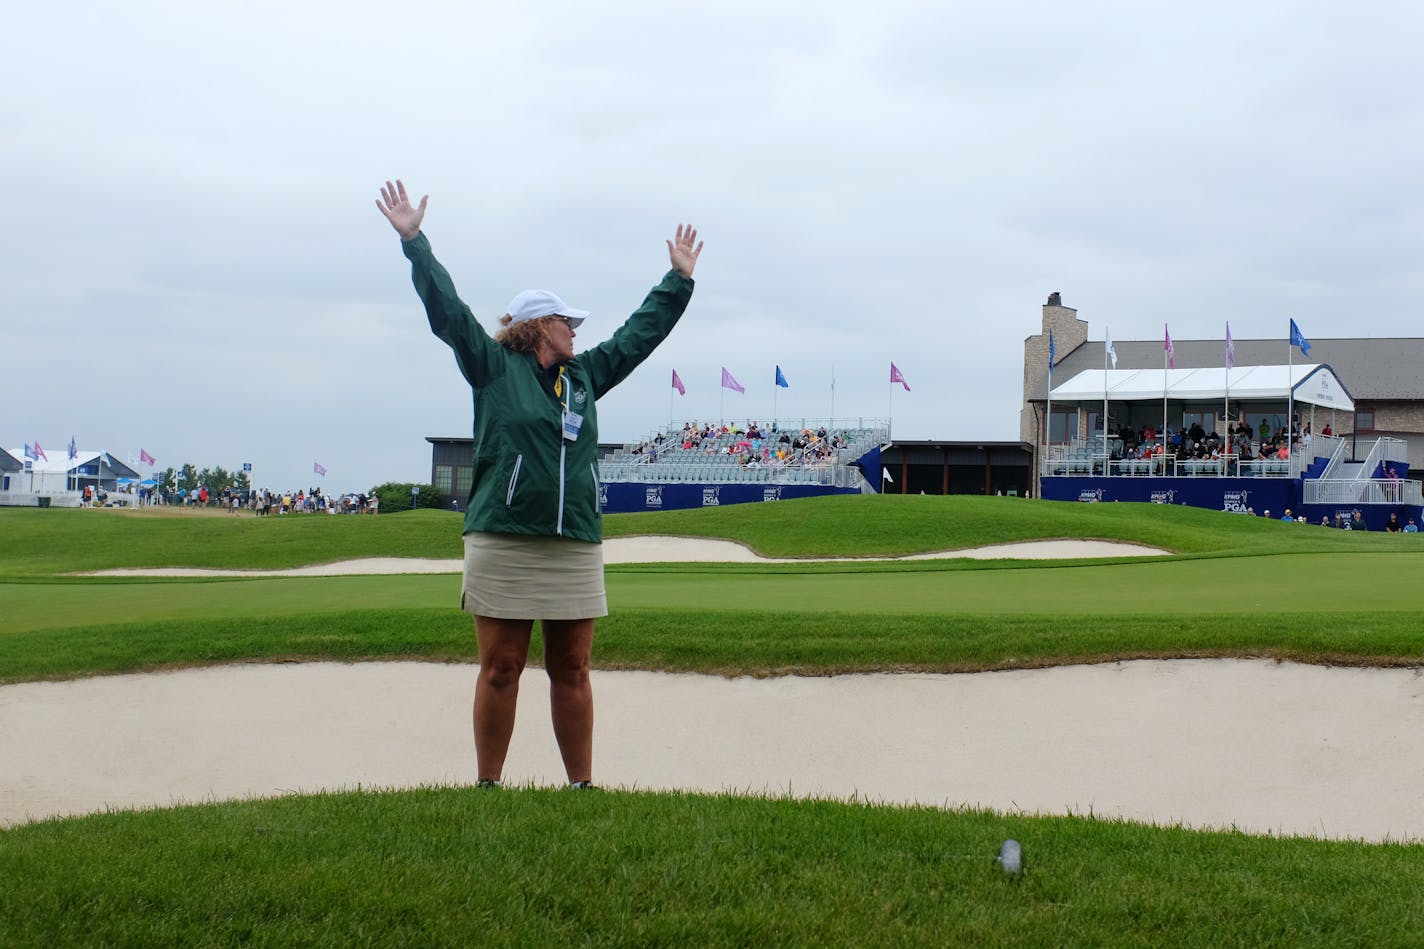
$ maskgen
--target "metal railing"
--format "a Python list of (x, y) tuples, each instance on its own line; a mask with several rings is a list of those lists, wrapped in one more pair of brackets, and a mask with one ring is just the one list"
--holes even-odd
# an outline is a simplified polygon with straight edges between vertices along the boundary
[(1419, 481), (1396, 479), (1312, 479), (1304, 482), (1302, 500), (1308, 504), (1341, 504), (1424, 505), (1424, 488)]
[(1342, 438), (1334, 436), (1312, 436), (1311, 453), (1316, 457), (1320, 457), (1322, 449), (1331, 448), (1327, 464), (1320, 474), (1320, 480), (1332, 480), (1345, 460), (1344, 455), (1348, 443)]
[(1375, 468), (1384, 460), (1407, 461), (1407, 445), (1402, 440), (1388, 437), (1378, 437), (1364, 460), (1359, 473), (1359, 480), (1372, 479)]
[(783, 484), (809, 484), (839, 487), (859, 487), (865, 480), (857, 469), (843, 465), (811, 466), (744, 466), (733, 463), (685, 464), (636, 464), (602, 463), (599, 467), (600, 480), (606, 482), (661, 483), (698, 483), (719, 484), (742, 483)]

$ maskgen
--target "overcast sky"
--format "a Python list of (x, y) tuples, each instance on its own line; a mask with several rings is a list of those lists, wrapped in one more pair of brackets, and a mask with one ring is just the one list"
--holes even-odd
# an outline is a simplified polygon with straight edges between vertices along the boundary
[[(519, 289), (544, 286), (594, 314), (579, 332), (579, 349), (605, 339), (668, 268), (664, 240), (685, 220), (707, 240), (689, 313), (666, 343), (599, 406), (602, 440), (637, 440), (670, 418), (769, 418), (776, 364), (789, 380), (775, 407), (782, 418), (821, 417), (842, 417), (892, 417), (897, 438), (1017, 439), (1023, 338), (1040, 330), (1040, 306), (1054, 289), (1091, 324), (1091, 336), (1200, 338), (1283, 336), (1290, 316), (1309, 337), (1419, 335), (1422, 135), (1418, 55), (1424, 8), (1413, 4), (865, 3), (473, 3), (257, 2), (24, 5), (10, 12), (1, 44), (0, 152), (11, 191), (2, 246), (0, 443), (150, 452), (163, 465), (253, 465), (258, 485), (360, 490), (386, 480), (429, 480), (429, 436), (469, 434), (470, 394), (446, 346), (430, 335), (395, 234), (373, 205), (382, 181), (397, 177), (431, 200), (424, 230), (475, 314), (490, 322)], [(748, 388), (722, 397), (722, 365)], [(890, 395), (893, 360), (914, 390)], [(669, 401), (674, 368), (688, 393)]]

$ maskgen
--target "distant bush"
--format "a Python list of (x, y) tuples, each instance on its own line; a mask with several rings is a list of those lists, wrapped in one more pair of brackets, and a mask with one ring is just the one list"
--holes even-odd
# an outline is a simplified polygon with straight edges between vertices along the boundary
[(419, 487), (419, 493), (416, 497), (416, 506), (423, 508), (440, 508), (440, 499), (433, 485), (405, 483), (387, 482), (371, 489), (370, 493), (379, 499), (378, 512), (383, 514), (412, 509), (412, 487)]

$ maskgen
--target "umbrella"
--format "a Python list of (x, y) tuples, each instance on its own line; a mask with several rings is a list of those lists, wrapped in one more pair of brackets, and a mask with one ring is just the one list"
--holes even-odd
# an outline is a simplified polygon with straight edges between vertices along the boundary
[(154, 487), (158, 484), (155, 479), (145, 479), (139, 482), (140, 486), (147, 487)]

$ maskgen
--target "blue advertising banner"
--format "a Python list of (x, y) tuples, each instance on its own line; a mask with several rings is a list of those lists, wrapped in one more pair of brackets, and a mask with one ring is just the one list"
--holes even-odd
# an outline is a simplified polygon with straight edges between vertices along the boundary
[(839, 494), (860, 494), (858, 489), (802, 484), (740, 483), (730, 484), (678, 483), (640, 483), (616, 482), (601, 484), (600, 489), (600, 506), (604, 513), (627, 513), (643, 511), (688, 509), (733, 504), (767, 502)]

